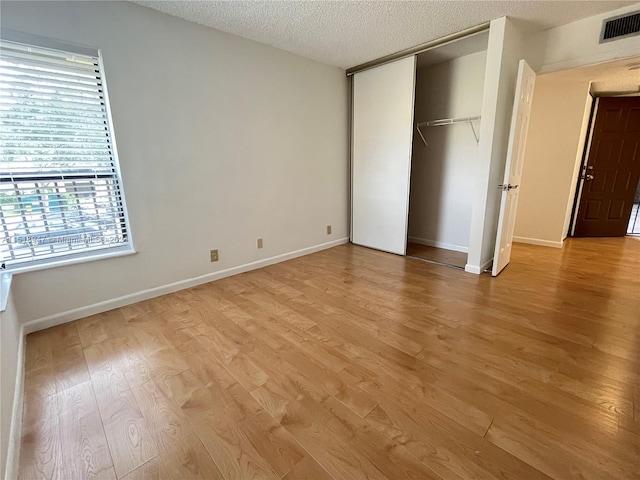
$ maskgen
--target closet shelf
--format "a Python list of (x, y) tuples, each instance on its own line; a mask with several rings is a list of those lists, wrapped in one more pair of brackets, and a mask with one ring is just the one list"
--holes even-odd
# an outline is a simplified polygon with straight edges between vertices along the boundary
[(423, 134), (420, 128), (423, 127), (430, 127), (450, 125), (460, 123), (469, 123), (477, 143), (479, 143), (479, 137), (477, 133), (473, 124), (473, 121), (480, 120), (482, 116), (474, 116), (472, 117), (468, 117), (452, 118), (442, 119), (418, 123), (416, 126), (418, 132), (425, 146), (427, 146), (427, 143)]

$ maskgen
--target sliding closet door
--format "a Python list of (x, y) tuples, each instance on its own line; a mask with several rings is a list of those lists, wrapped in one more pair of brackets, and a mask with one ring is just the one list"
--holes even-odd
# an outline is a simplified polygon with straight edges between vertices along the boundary
[(353, 79), (352, 155), (352, 243), (402, 255), (406, 253), (411, 154), (412, 150), (415, 71), (415, 56), (400, 60), (356, 74)]

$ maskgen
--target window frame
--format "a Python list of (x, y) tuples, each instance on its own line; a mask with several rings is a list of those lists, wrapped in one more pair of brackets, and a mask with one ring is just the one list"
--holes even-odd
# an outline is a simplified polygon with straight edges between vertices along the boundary
[[(5, 266), (6, 259), (1, 260), (0, 273), (5, 272), (13, 274), (41, 270), (63, 266), (100, 260), (128, 255), (136, 253), (134, 246), (130, 220), (126, 201), (124, 183), (120, 165), (115, 132), (112, 116), (102, 50), (97, 48), (79, 45), (67, 42), (3, 28), (0, 32), (0, 38), (6, 41), (18, 43), (25, 45), (61, 51), (66, 53), (92, 56), (97, 58), (103, 94), (105, 115), (109, 132), (113, 162), (113, 167), (118, 184), (119, 192), (119, 201), (122, 206), (122, 220), (126, 229), (126, 243), (120, 246), (112, 247), (94, 248), (87, 251), (78, 251), (56, 255), (46, 258), (37, 258)], [(95, 178), (94, 176), (77, 177), (81, 179)], [(25, 177), (24, 181), (29, 181), (31, 177)], [(37, 174), (33, 177), (35, 182), (40, 181), (36, 179)]]

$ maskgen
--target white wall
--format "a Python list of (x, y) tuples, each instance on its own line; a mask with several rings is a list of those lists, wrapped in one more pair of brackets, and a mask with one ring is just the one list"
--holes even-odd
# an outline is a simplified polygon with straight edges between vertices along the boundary
[(563, 69), (608, 61), (637, 55), (640, 50), (640, 35), (600, 44), (599, 40), (602, 30), (603, 20), (620, 15), (640, 10), (640, 2), (636, 4), (580, 20), (535, 34), (527, 41), (531, 45), (537, 45), (542, 52), (539, 60), (542, 67), (539, 73), (545, 73)]
[(585, 114), (589, 114), (589, 81), (561, 81), (558, 74), (542, 75), (537, 78), (527, 140), (515, 231), (515, 240), (557, 247), (561, 247), (567, 232), (567, 221), (571, 211), (575, 189), (576, 166), (581, 156), (584, 139)]
[[(14, 395), (16, 388), (17, 369), (21, 368), (22, 364), (19, 358), (21, 337), (20, 327), (16, 310), (11, 293), (10, 292), (5, 311), (0, 312), (0, 477), (8, 479), (15, 478), (15, 472), (5, 472), (9, 450), (10, 430), (13, 418), (14, 400)], [(16, 406), (21, 407), (20, 398)], [(10, 468), (15, 468), (15, 463)]]
[[(468, 250), (473, 198), (474, 184), (477, 180), (478, 145), (468, 123), (447, 126), (429, 127), (422, 129), (429, 146), (425, 147), (419, 135), (414, 133), (413, 146), (409, 222), (409, 240), (465, 252)], [(481, 114), (486, 55), (483, 51), (420, 69), (417, 74), (416, 86), (415, 119), (417, 123), (436, 119), (477, 116)], [(474, 122), (474, 126), (479, 133), (480, 122)]]
[[(136, 255), (23, 274), (14, 277), (14, 297), (24, 323), (145, 290), (348, 237), (348, 114), (347, 81), (343, 70), (188, 22), (127, 2), (2, 2), (2, 27), (101, 48), (103, 56), (115, 130)], [(219, 248), (220, 262), (209, 263), (209, 249)], [(264, 238), (264, 249), (256, 250), (256, 238)], [(330, 223), (333, 235), (325, 234)]]

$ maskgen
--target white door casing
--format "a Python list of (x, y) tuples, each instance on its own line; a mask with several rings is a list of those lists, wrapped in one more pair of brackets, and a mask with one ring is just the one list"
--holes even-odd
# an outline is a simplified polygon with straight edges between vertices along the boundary
[(412, 149), (416, 56), (412, 56), (355, 74), (353, 81), (352, 150), (352, 243), (402, 255), (406, 254), (411, 157)]
[(536, 75), (524, 59), (520, 60), (517, 79), (507, 153), (503, 185), (495, 187), (502, 188), (502, 194), (492, 272), (492, 276), (497, 276), (510, 261), (511, 252), (520, 184), (529, 122), (533, 97)]

